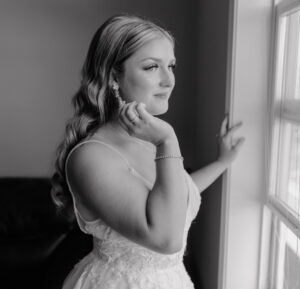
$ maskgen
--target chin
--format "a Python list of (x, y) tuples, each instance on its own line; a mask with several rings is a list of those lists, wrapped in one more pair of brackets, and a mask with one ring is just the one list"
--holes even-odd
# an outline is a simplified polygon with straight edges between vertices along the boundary
[(155, 116), (157, 115), (160, 115), (165, 114), (168, 110), (169, 106), (168, 108), (168, 103), (167, 105), (163, 107), (157, 108), (150, 113)]

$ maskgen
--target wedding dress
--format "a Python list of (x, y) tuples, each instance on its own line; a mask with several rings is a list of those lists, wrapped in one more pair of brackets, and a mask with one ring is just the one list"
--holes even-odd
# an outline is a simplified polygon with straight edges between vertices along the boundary
[[(178, 253), (166, 255), (158, 253), (131, 241), (117, 232), (107, 225), (100, 219), (92, 221), (87, 221), (81, 216), (76, 207), (76, 201), (73, 195), (75, 213), (80, 229), (85, 233), (93, 235), (93, 250), (78, 263), (77, 263), (64, 282), (63, 289), (194, 289), (193, 284), (184, 266), (183, 262), (188, 232), (191, 224), (198, 212), (201, 201), (200, 195), (198, 190), (188, 173), (184, 171), (186, 183), (188, 190), (188, 204), (183, 237), (183, 247)], [(144, 178), (134, 169), (130, 165), (124, 156), (115, 148), (104, 142), (96, 140), (89, 140), (79, 144), (70, 152), (69, 157), (73, 150), (88, 142), (96, 142), (108, 147), (118, 154), (126, 163), (130, 172), (139, 178), (141, 178), (150, 185), (148, 181)]]

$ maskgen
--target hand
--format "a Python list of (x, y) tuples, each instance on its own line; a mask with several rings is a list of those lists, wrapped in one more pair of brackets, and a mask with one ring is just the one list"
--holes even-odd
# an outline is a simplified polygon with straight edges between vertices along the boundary
[(143, 103), (138, 103), (136, 101), (124, 104), (121, 108), (119, 112), (119, 122), (122, 127), (128, 132), (128, 134), (141, 139), (152, 143), (157, 146), (166, 140), (175, 136), (175, 133), (171, 125), (164, 121), (158, 118), (153, 116), (145, 109), (146, 105)]
[(219, 145), (220, 155), (218, 160), (227, 166), (229, 166), (232, 162), (237, 156), (240, 149), (246, 138), (242, 137), (238, 138), (233, 138), (233, 133), (242, 126), (242, 122), (238, 122), (238, 123), (229, 128), (228, 125), (228, 115), (223, 121), (221, 126), (219, 138)]

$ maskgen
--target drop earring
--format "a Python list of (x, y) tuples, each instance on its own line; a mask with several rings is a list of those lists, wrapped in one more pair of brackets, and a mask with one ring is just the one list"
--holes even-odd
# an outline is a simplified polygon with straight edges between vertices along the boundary
[(115, 82), (113, 82), (112, 87), (113, 92), (114, 90), (114, 95), (116, 98), (119, 104), (119, 107), (122, 107), (125, 103), (125, 101), (120, 97), (119, 88), (118, 84)]

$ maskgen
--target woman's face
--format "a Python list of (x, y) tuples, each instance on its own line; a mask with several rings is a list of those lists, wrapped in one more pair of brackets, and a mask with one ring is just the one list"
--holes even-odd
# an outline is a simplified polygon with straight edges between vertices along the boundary
[(118, 79), (121, 97), (127, 102), (137, 101), (145, 103), (147, 111), (153, 115), (157, 115), (165, 113), (168, 109), (168, 101), (175, 84), (175, 79), (173, 71), (175, 67), (175, 59), (173, 45), (166, 37), (158, 37), (146, 43), (129, 58), (124, 63), (124, 70), (122, 74)]

